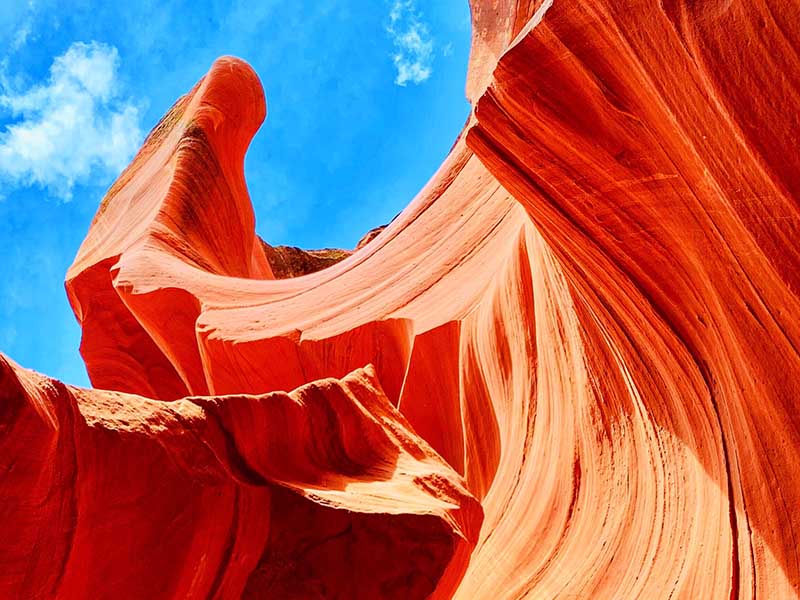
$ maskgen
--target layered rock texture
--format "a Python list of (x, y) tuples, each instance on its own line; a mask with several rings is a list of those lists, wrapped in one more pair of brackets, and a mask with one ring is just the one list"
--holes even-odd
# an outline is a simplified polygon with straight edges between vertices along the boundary
[(466, 91), (474, 112), (443, 166), (403, 213), (365, 245), (325, 270), (283, 280), (256, 234), (242, 167), (247, 145), (266, 114), (262, 88), (250, 67), (225, 57), (166, 115), (104, 200), (67, 276), (66, 290), (83, 331), (81, 350), (95, 390), (73, 389), (7, 361), (0, 362), (0, 480), (4, 501), (0, 516), (0, 597), (17, 598), (792, 598), (800, 596), (800, 200), (800, 57), (800, 7), (788, 0), (550, 1), (474, 0), (472, 9), (474, 38)]

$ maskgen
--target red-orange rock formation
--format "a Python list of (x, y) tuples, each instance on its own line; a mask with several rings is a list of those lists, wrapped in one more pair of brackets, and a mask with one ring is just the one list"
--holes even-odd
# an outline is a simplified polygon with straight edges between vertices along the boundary
[(236, 59), (220, 59), (193, 91), (174, 106), (106, 197), (67, 277), (67, 292), (83, 329), (81, 350), (94, 386), (113, 391), (77, 390), (2, 362), (0, 410), (4, 497), (12, 499), (0, 515), (6, 535), (0, 546), (0, 597), (545, 598), (790, 598), (800, 596), (800, 326), (799, 175), (797, 110), (800, 106), (799, 8), (786, 0), (530, 2), (473, 2), (473, 46), (467, 89), (474, 113), (445, 163), (409, 207), (369, 243), (329, 269), (277, 281), (254, 229), (242, 168), (246, 146), (265, 115), (261, 88), (252, 70)]
[(345, 250), (328, 248), (316, 250), (306, 250), (292, 246), (272, 246), (261, 240), (265, 256), (276, 279), (289, 278), (311, 273), (327, 268), (347, 258), (352, 252)]
[(463, 563), (480, 525), (480, 509), (453, 472), (416, 434), (383, 394), (371, 369), (355, 371), (341, 380), (323, 379), (288, 393), (189, 398), (167, 403), (118, 392), (78, 390), (2, 361), (4, 499), (7, 503), (0, 517), (4, 532), (15, 532), (0, 545), (3, 570), (0, 587), (3, 598), (303, 597), (402, 598), (427, 596), (439, 581), (442, 594), (448, 589), (443, 582), (457, 563)]

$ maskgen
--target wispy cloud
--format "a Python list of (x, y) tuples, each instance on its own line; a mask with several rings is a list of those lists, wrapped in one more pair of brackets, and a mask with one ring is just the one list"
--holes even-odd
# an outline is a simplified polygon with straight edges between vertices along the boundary
[(15, 33), (14, 38), (11, 45), (12, 50), (16, 51), (22, 48), (26, 44), (31, 33), (31, 24), (29, 20), (21, 25), (19, 29)]
[(17, 13), (13, 19), (15, 26), (13, 32), (9, 32), (11, 38), (8, 47), (11, 53), (15, 53), (22, 49), (27, 43), (37, 36), (32, 36), (33, 30), (33, 25), (36, 14), (36, 4), (33, 0), (29, 0), (23, 9), (20, 4), (17, 8)]
[(0, 133), (0, 177), (15, 186), (39, 185), (58, 197), (69, 200), (74, 184), (94, 178), (100, 183), (117, 174), (129, 161), (142, 139), (139, 109), (130, 98), (121, 98), (118, 74), (119, 57), (116, 48), (96, 42), (76, 42), (62, 55), (54, 59), (47, 81), (24, 90), (9, 89), (7, 82), (0, 97), (0, 110), (9, 113), (15, 120)]
[(415, 0), (395, 0), (389, 15), (389, 25), (385, 28), (394, 45), (394, 51), (392, 59), (397, 71), (395, 83), (401, 86), (405, 86), (410, 82), (417, 85), (427, 80), (432, 75), (433, 52), (434, 44), (433, 39), (426, 24), (422, 20), (422, 14), (416, 10)]

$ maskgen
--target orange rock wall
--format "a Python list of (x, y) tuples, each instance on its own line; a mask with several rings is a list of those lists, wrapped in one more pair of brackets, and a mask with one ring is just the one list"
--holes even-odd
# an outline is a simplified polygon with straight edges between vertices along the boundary
[[(573, 461), (574, 498), (552, 493), (560, 533), (535, 553), (536, 569), (520, 554), (508, 574), (520, 573), (520, 592), (533, 585), (546, 596), (572, 593), (584, 597), (633, 597), (662, 589), (681, 597), (793, 597), (798, 594), (800, 517), (791, 507), (800, 505), (800, 422), (796, 408), (800, 381), (798, 280), (800, 257), (796, 248), (800, 159), (793, 150), (799, 128), (792, 115), (800, 104), (800, 61), (785, 35), (798, 29), (800, 10), (788, 2), (635, 3), (629, 7), (610, 2), (558, 3), (543, 8), (541, 22), (519, 37), (500, 60), (487, 90), (475, 105), (477, 125), (467, 133), (468, 145), (524, 207), (566, 276), (583, 345), (582, 360), (590, 382), (574, 455), (561, 447), (564, 478)], [(480, 578), (484, 588), (509, 580), (494, 570), (497, 579)], [(472, 561), (476, 573), (486, 572), (479, 561)], [(564, 582), (564, 568), (575, 574)], [(592, 519), (575, 519), (578, 510)]]

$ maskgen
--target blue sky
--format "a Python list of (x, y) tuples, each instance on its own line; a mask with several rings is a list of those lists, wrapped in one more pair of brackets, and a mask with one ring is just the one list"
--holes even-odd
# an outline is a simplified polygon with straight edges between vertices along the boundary
[(151, 0), (101, 1), (7, 0), (0, 4), (0, 277), (0, 350), (21, 364), (75, 384), (89, 384), (78, 351), (80, 333), (63, 291), (63, 279), (103, 194), (134, 153), (144, 136), (181, 94), (186, 93), (219, 55), (232, 54), (248, 60), (261, 78), (267, 95), (268, 116), (246, 156), (246, 172), (260, 235), (272, 244), (351, 248), (368, 229), (388, 221), (405, 206), (441, 163), (470, 112), (463, 93), (470, 38), (468, 0), (347, 0), (175, 1)]

